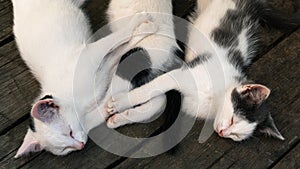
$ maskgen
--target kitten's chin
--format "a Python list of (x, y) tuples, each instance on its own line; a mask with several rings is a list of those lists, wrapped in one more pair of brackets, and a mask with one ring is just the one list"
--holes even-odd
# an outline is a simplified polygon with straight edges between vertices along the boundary
[(236, 142), (240, 142), (245, 140), (249, 138), (251, 136), (249, 135), (245, 135), (241, 136), (237, 135), (231, 135), (226, 138), (229, 138)]

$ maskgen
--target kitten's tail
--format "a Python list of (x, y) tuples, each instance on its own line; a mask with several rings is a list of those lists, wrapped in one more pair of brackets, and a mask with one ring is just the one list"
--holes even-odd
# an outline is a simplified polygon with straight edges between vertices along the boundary
[(270, 27), (283, 31), (287, 31), (292, 30), (300, 26), (300, 1), (298, 2), (296, 2), (295, 7), (296, 11), (292, 16), (288, 16), (270, 6), (271, 5), (263, 4), (262, 6), (264, 7), (260, 20), (269, 27)]

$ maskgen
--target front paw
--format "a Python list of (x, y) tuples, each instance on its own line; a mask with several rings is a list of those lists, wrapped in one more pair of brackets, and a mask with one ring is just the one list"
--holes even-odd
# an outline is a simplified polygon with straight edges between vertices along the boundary
[(143, 12), (142, 13), (138, 13), (134, 15), (129, 24), (130, 25), (132, 30), (134, 30), (143, 23), (146, 22), (148, 22), (152, 20), (151, 15), (149, 13)]
[(120, 93), (118, 94), (117, 94), (113, 96), (108, 100), (107, 107), (106, 111), (109, 116), (114, 114), (118, 112), (122, 112), (122, 111), (131, 107), (130, 102), (128, 97), (128, 93)]
[(108, 119), (107, 122), (107, 127), (110, 128), (114, 129), (124, 125), (128, 123), (128, 121), (125, 117), (124, 118), (122, 113), (121, 113), (117, 114), (115, 114)]
[(150, 21), (144, 21), (139, 27), (138, 26), (134, 32), (134, 35), (133, 36), (148, 34), (153, 34), (157, 32), (158, 30), (158, 26), (154, 23)]

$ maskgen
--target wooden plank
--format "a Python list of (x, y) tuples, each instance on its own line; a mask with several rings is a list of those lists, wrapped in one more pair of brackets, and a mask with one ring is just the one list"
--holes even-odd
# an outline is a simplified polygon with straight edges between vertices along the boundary
[(129, 168), (133, 169), (144, 168), (206, 168), (210, 166), (213, 161), (218, 159), (233, 146), (239, 145), (236, 143), (223, 139), (221, 139), (215, 134), (206, 142), (202, 144), (198, 143), (198, 139), (200, 132), (200, 130), (203, 126), (203, 122), (198, 121), (190, 132), (182, 142), (178, 146), (173, 154), (169, 153), (165, 153), (157, 156), (144, 159), (128, 159), (124, 162), (117, 166), (116, 168)]
[(110, 0), (88, 0), (86, 4), (84, 5), (83, 9), (87, 15), (91, 23), (93, 31), (94, 32), (96, 31), (106, 24), (107, 24), (106, 15), (106, 10), (108, 6)]
[(0, 81), (0, 88), (1, 92), (0, 103), (0, 133), (2, 134), (13, 124), (19, 119), (30, 112), (30, 106), (33, 100), (38, 94), (39, 90), (39, 86), (36, 80), (32, 76), (27, 67), (19, 55), (14, 41), (0, 47), (0, 72), (1, 76)]
[(275, 169), (291, 168), (295, 169), (299, 169), (300, 167), (300, 160), (299, 162), (300, 156), (300, 144), (298, 144), (293, 150), (278, 163), (274, 168)]
[[(26, 121), (12, 130), (10, 130), (21, 134), (16, 138), (9, 139), (18, 141), (7, 141), (5, 146), (9, 147), (10, 142), (15, 142), (15, 148), (12, 144), (7, 150), (6, 148), (1, 159), (0, 166), (6, 166), (3, 168), (16, 168), (20, 167), (29, 168), (37, 168), (41, 167), (46, 168), (58, 168), (56, 167), (66, 168), (91, 167), (104, 168), (121, 159), (119, 157), (104, 151), (100, 148), (90, 141), (84, 151), (77, 152), (65, 157), (60, 157), (54, 156), (48, 153), (43, 153), (32, 156), (28, 158), (23, 158), (16, 160), (12, 159), (12, 158), (26, 131)], [(176, 155), (178, 156), (175, 160), (173, 167), (184, 166), (200, 166), (198, 165), (210, 167), (212, 162), (221, 158), (234, 146), (239, 146), (239, 144), (224, 139), (220, 139), (215, 135), (211, 138), (208, 143), (201, 145), (197, 143), (197, 138), (199, 134), (199, 129), (203, 124), (200, 122), (195, 126), (190, 134), (181, 145), (179, 151)], [(101, 1), (94, 0), (87, 3), (87, 9), (91, 9), (89, 16), (91, 16), (92, 24), (95, 30), (106, 22), (102, 22), (101, 16), (98, 12), (103, 13), (104, 4), (108, 2), (107, 0), (102, 3)], [(121, 131), (130, 135), (139, 135), (150, 134), (152, 130), (146, 128), (142, 130), (138, 125), (134, 125), (122, 128)], [(157, 157), (166, 162), (158, 163), (159, 164), (163, 164), (170, 167), (170, 163), (174, 162), (173, 157), (165, 154)], [(227, 162), (227, 160), (223, 160), (225, 165), (231, 166), (234, 160)], [(144, 166), (140, 163), (135, 163), (138, 161), (131, 161), (133, 162), (131, 166)], [(153, 158), (149, 160), (146, 159), (146, 163), (155, 163), (155, 159)], [(274, 39), (270, 40), (272, 42), (278, 38), (281, 34), (277, 33)], [(155, 128), (156, 124), (152, 126), (148, 124), (148, 128)], [(198, 146), (185, 146), (188, 145), (193, 145), (194, 141)], [(186, 4), (181, 2), (177, 6), (184, 8), (180, 5)], [(192, 157), (183, 156), (180, 154), (187, 154)], [(180, 159), (180, 162), (176, 163), (176, 159)], [(154, 166), (160, 167), (160, 165), (151, 165)], [(9, 99), (14, 101), (14, 98)], [(189, 160), (185, 161), (187, 157)], [(30, 96), (33, 97), (34, 93)], [(272, 32), (266, 32), (272, 34)], [(21, 83), (20, 86), (24, 86)], [(196, 157), (192, 156), (196, 154)]]
[(0, 34), (0, 42), (9, 37), (12, 35), (12, 26), (13, 22), (12, 5), (11, 0), (0, 0)]

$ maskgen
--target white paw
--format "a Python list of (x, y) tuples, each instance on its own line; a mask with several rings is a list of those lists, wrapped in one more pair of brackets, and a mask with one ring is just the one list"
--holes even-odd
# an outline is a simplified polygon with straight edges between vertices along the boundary
[(141, 12), (143, 13), (139, 13), (135, 14), (131, 20), (129, 25), (133, 26), (130, 28), (134, 29), (138, 27), (140, 25), (145, 22), (151, 21), (152, 19), (150, 14), (145, 12)]
[(115, 101), (112, 96), (108, 101), (107, 103), (106, 110), (106, 115), (107, 117), (116, 113), (117, 113), (117, 109), (115, 107), (115, 103), (114, 103)]
[(121, 112), (131, 107), (131, 105), (128, 97), (128, 93), (120, 93), (118, 94), (117, 94), (111, 97), (108, 101), (106, 111), (108, 115), (112, 115), (118, 112)]
[(138, 26), (134, 32), (134, 36), (139, 35), (148, 34), (152, 34), (158, 31), (158, 26), (152, 22), (150, 21), (144, 21), (139, 27)]
[[(108, 119), (107, 122), (107, 127), (110, 128), (117, 128), (124, 125), (128, 123), (128, 121), (123, 115), (123, 113), (119, 113), (121, 114), (115, 114)], [(126, 113), (125, 111), (124, 113)]]

